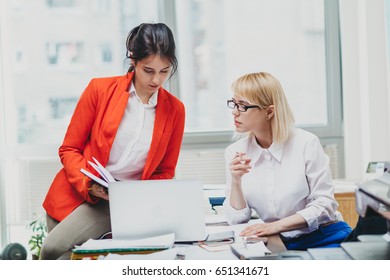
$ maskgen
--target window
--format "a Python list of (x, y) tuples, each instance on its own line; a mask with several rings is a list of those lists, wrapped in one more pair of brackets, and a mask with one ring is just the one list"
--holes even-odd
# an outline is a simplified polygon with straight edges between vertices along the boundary
[(47, 55), (47, 60), (48, 64), (53, 65), (57, 65), (61, 68), (66, 68), (73, 65), (82, 64), (84, 60), (84, 46), (82, 42), (75, 42), (57, 43), (49, 42), (46, 49)]
[(67, 8), (72, 7), (74, 6), (76, 1), (74, 0), (46, 0), (47, 6), (51, 8)]
[[(240, 1), (218, 0), (213, 1), (201, 0), (190, 0), (186, 1), (175, 1), (177, 38), (179, 49), (179, 93), (187, 108), (186, 133), (183, 146), (188, 150), (194, 150), (182, 156), (205, 162), (210, 160), (209, 153), (203, 153), (203, 149), (214, 148), (213, 158), (231, 142), (233, 127), (231, 112), (226, 106), (226, 100), (232, 97), (230, 86), (235, 79), (246, 73), (264, 71), (273, 74), (280, 80), (295, 115), (297, 126), (305, 128), (319, 136), (326, 152), (330, 157), (330, 164), (334, 178), (342, 178), (344, 174), (344, 151), (342, 130), (341, 73), (339, 37), (339, 24), (338, 1), (310, 0), (264, 0), (258, 1), (244, 0)], [(190, 174), (195, 168), (191, 166), (179, 172)], [(218, 166), (220, 160), (208, 163)], [(209, 171), (215, 176), (211, 168), (202, 171)], [(219, 173), (222, 179), (223, 168)]]
[(324, 1), (301, 0), (287, 1), (282, 0), (262, 1), (243, 0), (239, 1), (225, 1), (192, 0), (188, 1), (176, 1), (177, 33), (180, 55), (180, 98), (192, 109), (187, 111), (187, 131), (203, 131), (232, 130), (230, 111), (226, 109), (225, 100), (233, 96), (229, 86), (237, 78), (246, 73), (263, 71), (272, 73), (281, 81), (295, 114), (297, 124), (301, 126), (320, 127), (328, 125), (326, 70)]

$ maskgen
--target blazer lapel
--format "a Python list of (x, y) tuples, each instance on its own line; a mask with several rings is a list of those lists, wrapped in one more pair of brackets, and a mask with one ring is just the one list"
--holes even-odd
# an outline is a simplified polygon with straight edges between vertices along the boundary
[(129, 97), (128, 88), (132, 78), (132, 73), (129, 73), (125, 76), (124, 76), (117, 90), (119, 94), (115, 94), (110, 100), (111, 105), (109, 108), (105, 108), (109, 117), (105, 120), (105, 124), (103, 130), (102, 138), (101, 140), (103, 144), (104, 149), (100, 150), (101, 155), (100, 156), (101, 162), (104, 166), (108, 162), (109, 156), (110, 151), (117, 131), (124, 114), (128, 101)]
[(167, 99), (167, 97), (163, 89), (160, 89), (158, 95), (158, 100), (156, 108), (156, 113), (155, 117), (154, 128), (151, 145), (145, 165), (143, 175), (143, 179), (150, 177), (150, 167), (154, 165), (153, 163), (155, 159), (159, 144), (162, 138), (164, 129), (169, 115), (170, 109), (170, 104)]

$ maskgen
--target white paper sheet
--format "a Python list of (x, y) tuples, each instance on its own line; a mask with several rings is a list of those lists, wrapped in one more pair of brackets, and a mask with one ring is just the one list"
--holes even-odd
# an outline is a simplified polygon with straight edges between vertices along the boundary
[(175, 238), (175, 233), (169, 234), (148, 238), (137, 240), (127, 240), (105, 239), (100, 239), (98, 240), (90, 239), (81, 245), (79, 246), (75, 246), (75, 251), (88, 250), (98, 250), (121, 249), (141, 248), (144, 249), (163, 249), (170, 248), (173, 246)]

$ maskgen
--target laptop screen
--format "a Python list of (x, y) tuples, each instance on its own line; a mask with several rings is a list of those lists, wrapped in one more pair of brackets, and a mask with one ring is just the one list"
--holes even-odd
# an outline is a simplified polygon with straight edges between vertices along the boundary
[(206, 239), (206, 232), (203, 187), (201, 181), (197, 180), (173, 180), (154, 180), (113, 182), (109, 184), (110, 213), (113, 239), (137, 239), (156, 236), (171, 233), (175, 233), (175, 242), (187, 242), (198, 241)]

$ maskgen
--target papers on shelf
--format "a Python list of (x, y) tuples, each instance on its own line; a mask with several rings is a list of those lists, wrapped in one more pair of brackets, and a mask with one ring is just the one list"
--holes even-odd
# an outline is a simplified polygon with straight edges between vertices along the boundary
[(105, 187), (108, 187), (109, 182), (112, 182), (116, 181), (110, 173), (96, 158), (92, 157), (92, 158), (94, 162), (88, 161), (88, 162), (98, 173), (101, 177), (101, 179), (90, 172), (84, 169), (80, 169), (80, 172), (87, 176), (97, 183)]

